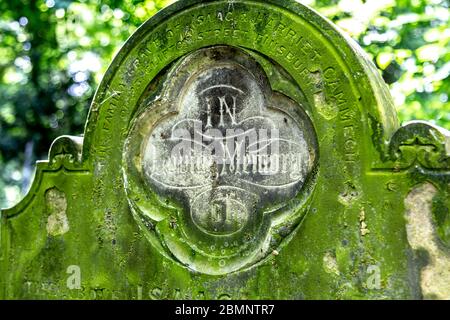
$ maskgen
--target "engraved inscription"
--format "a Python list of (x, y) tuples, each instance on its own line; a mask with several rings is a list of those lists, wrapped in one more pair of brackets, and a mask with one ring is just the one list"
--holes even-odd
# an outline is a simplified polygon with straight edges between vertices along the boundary
[[(169, 200), (175, 200), (185, 208), (179, 221), (171, 223), (180, 227), (188, 237), (183, 244), (188, 243), (192, 251), (200, 250), (208, 254), (208, 261), (200, 263), (197, 255), (195, 262), (181, 253), (177, 240), (171, 238), (167, 244), (172, 254), (192, 268), (209, 273), (222, 273), (235, 270), (256, 258), (247, 253), (248, 258), (239, 259), (245, 251), (264, 251), (271, 226), (265, 220), (270, 219), (268, 207), (281, 206), (300, 192), (314, 165), (316, 158), (315, 136), (310, 121), (299, 105), (284, 95), (272, 91), (262, 70), (254, 60), (237, 49), (225, 47), (215, 47), (201, 50), (182, 59), (168, 74), (171, 79), (158, 100), (149, 101), (145, 111), (140, 115), (134, 131), (139, 133), (138, 143), (132, 133), (128, 139), (130, 146), (137, 143), (134, 166), (141, 175), (145, 187)], [(208, 264), (215, 265), (220, 270), (206, 271)], [(153, 114), (163, 113), (167, 113), (155, 120)], [(235, 261), (229, 264), (230, 255)], [(212, 257), (218, 258), (216, 263)]]
[(193, 221), (205, 232), (220, 233), (232, 233), (243, 228), (245, 224), (251, 221), (252, 208), (256, 206), (260, 207), (264, 192), (271, 191), (280, 199), (289, 197), (303, 183), (310, 168), (311, 157), (307, 143), (297, 122), (277, 105), (271, 105), (260, 86), (250, 73), (239, 65), (231, 62), (218, 62), (216, 67), (202, 71), (190, 79), (181, 91), (179, 114), (159, 124), (151, 133), (144, 151), (143, 168), (149, 183), (154, 188), (183, 192), (188, 200)]

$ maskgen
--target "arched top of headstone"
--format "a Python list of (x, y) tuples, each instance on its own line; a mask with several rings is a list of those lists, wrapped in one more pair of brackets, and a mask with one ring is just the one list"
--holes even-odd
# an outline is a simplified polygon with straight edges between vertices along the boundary
[[(253, 52), (277, 64), (292, 77), (292, 82), (302, 90), (306, 111), (316, 123), (316, 129), (320, 130), (320, 123), (354, 121), (365, 125), (358, 128), (358, 134), (377, 139), (374, 143), (367, 139), (368, 146), (378, 143), (382, 148), (398, 127), (396, 113), (388, 90), (375, 67), (358, 45), (350, 38), (338, 30), (336, 26), (313, 10), (293, 0), (253, 1), (202, 1), (188, 0), (177, 2), (157, 14), (141, 26), (119, 51), (100, 84), (91, 107), (86, 127), (83, 159), (95, 158), (98, 144), (110, 140), (109, 146), (116, 145), (119, 149), (121, 140), (114, 135), (122, 133), (122, 139), (141, 98), (152, 82), (165, 68), (190, 52), (209, 46), (222, 45), (237, 47)], [(276, 90), (290, 90), (287, 88), (277, 88), (280, 84), (274, 79), (270, 79)], [(112, 136), (106, 131), (114, 127)], [(120, 113), (111, 114), (120, 109)]]

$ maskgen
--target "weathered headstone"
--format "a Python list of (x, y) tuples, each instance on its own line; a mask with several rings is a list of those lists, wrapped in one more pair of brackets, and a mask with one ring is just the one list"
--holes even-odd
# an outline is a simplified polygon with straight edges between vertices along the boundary
[(34, 181), (27, 196), (15, 207), (1, 211), (0, 290), (1, 298), (164, 299), (267, 299), (450, 298), (450, 155), (449, 132), (420, 121), (399, 127), (391, 97), (377, 70), (357, 45), (316, 12), (294, 1), (278, 0), (254, 1), (212, 1), (184, 0), (166, 8), (138, 29), (114, 59), (95, 95), (83, 137), (63, 136), (50, 147), (49, 160), (38, 162)]

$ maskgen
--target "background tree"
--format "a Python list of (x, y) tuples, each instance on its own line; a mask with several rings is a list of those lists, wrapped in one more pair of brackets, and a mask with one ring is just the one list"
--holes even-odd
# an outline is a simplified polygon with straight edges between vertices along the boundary
[[(174, 1), (168, 0), (109, 0), (105, 1), (35, 0), (2, 0), (0, 4), (0, 207), (8, 206), (18, 201), (28, 188), (36, 159), (45, 159), (51, 142), (61, 134), (81, 134), (94, 91), (114, 54), (137, 27), (164, 6)], [(450, 37), (448, 1), (444, 0), (330, 0), (303, 0), (348, 32), (364, 48), (379, 68), (393, 95), (402, 121), (414, 119), (428, 119), (450, 130), (450, 105), (448, 101), (450, 64), (449, 41)]]

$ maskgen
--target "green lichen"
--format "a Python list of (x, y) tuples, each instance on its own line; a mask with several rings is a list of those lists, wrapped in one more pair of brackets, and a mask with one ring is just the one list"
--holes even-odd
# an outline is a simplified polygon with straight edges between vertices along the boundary
[[(413, 188), (422, 182), (431, 182), (439, 193), (432, 200), (432, 214), (444, 253), (449, 244), (449, 205), (450, 163), (446, 152), (447, 134), (424, 123), (405, 126), (399, 129), (392, 101), (382, 80), (364, 54), (327, 20), (305, 6), (291, 0), (237, 1), (231, 9), (228, 1), (185, 0), (175, 3), (141, 26), (116, 56), (104, 77), (92, 104), (83, 138), (66, 136), (56, 141), (50, 151), (49, 161), (38, 162), (34, 181), (29, 192), (16, 207), (1, 211), (0, 240), (0, 298), (85, 299), (406, 299), (422, 297), (418, 287), (421, 271), (408, 241), (405, 217), (405, 199)], [(194, 271), (174, 258), (160, 239), (176, 237), (182, 223), (183, 203), (154, 193), (141, 194), (123, 178), (125, 141), (136, 117), (142, 114), (140, 108), (157, 98), (163, 84), (170, 79), (161, 76), (182, 57), (201, 48), (218, 45), (230, 46), (250, 52), (267, 73), (271, 87), (297, 102), (311, 119), (317, 139), (318, 164), (303, 190), (285, 206), (296, 218), (273, 232), (267, 258), (242, 270), (223, 275), (210, 275)], [(68, 268), (73, 265), (81, 267), (81, 289), (67, 288)], [(338, 116), (321, 116), (322, 103), (338, 103)], [(134, 201), (150, 214), (141, 219), (129, 208)], [(426, 265), (438, 256), (436, 267), (440, 268), (445, 256), (430, 255)], [(373, 287), (373, 271), (379, 269), (379, 287)], [(297, 35), (295, 42), (288, 40), (288, 27)], [(433, 295), (428, 285), (426, 297), (442, 297), (440, 293)], [(185, 36), (179, 26), (190, 30), (190, 37)], [(224, 30), (241, 30), (235, 37)], [(48, 190), (58, 190), (55, 197), (48, 197)], [(333, 81), (322, 81), (326, 71)], [(154, 111), (155, 119), (162, 115)]]

